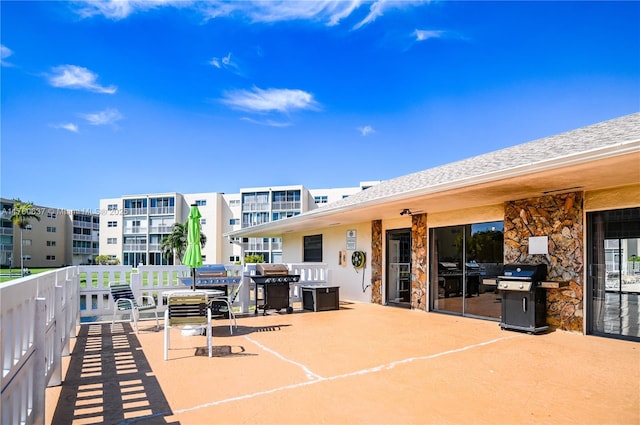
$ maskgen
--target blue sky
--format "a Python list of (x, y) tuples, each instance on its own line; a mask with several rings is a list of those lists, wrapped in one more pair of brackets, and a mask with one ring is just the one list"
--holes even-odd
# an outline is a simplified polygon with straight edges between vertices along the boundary
[(302, 184), (311, 189), (356, 186), (362, 181), (384, 180), (640, 111), (640, 2), (405, 1), (340, 2), (246, 1), (225, 2), (147, 1), (104, 2), (0, 2), (1, 28), (1, 196), (58, 208), (96, 209), (101, 198), (160, 192), (236, 192), (245, 187)]

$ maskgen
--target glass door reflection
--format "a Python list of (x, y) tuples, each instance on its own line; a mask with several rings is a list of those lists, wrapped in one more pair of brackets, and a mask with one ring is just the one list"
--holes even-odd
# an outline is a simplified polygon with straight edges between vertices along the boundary
[(495, 278), (501, 274), (503, 257), (503, 221), (477, 224), (454, 226), (431, 229), (431, 259), (430, 263), (431, 273), (431, 301), (433, 310), (456, 314), (499, 319), (501, 314), (500, 298), (496, 291)]

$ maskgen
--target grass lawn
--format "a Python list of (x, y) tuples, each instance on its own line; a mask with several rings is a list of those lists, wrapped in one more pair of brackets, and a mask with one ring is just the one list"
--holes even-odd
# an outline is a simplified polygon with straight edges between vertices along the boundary
[[(90, 273), (89, 277), (85, 271), (79, 275), (81, 288), (92, 288), (105, 287), (110, 277), (106, 272), (101, 275), (97, 272)], [(177, 281), (178, 272), (170, 272), (152, 278), (147, 274), (143, 275), (142, 283), (145, 287), (150, 286), (166, 285)], [(9, 274), (9, 269), (0, 269), (0, 283), (16, 279), (21, 277), (19, 268), (13, 268), (11, 277)], [(130, 282), (130, 276), (131, 272), (117, 272), (113, 275), (114, 280)], [(29, 268), (31, 275), (58, 269), (56, 268)]]
[[(8, 281), (22, 277), (20, 273), (20, 267), (11, 269), (12, 273), (13, 274), (9, 275), (9, 269), (0, 269), (0, 283)], [(57, 269), (55, 268), (29, 268), (32, 275)]]

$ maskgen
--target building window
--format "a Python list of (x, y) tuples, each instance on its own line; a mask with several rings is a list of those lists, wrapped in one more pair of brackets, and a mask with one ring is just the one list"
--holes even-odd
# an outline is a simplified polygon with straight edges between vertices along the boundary
[(303, 262), (322, 262), (322, 235), (304, 236), (304, 251)]
[(151, 207), (170, 207), (174, 206), (174, 198), (172, 197), (168, 197), (164, 198), (151, 198), (150, 201)]
[(56, 241), (46, 241), (46, 245), (51, 247), (55, 247), (56, 245)]
[(206, 218), (201, 218), (200, 220), (200, 224), (202, 225), (206, 225)]
[(117, 227), (117, 221), (108, 221), (107, 225), (109, 226), (107, 227)]
[(238, 199), (234, 199), (229, 201), (229, 206), (232, 207), (236, 207), (240, 205), (240, 200)]
[(276, 221), (285, 218), (296, 216), (300, 214), (300, 212), (298, 211), (285, 211), (283, 212), (275, 212), (272, 214), (273, 220), (271, 221)]
[(328, 202), (328, 196), (324, 195), (322, 196), (315, 196), (314, 199), (315, 203), (318, 204), (323, 204)]
[(25, 226), (25, 230), (32, 230), (32, 225), (30, 224), (28, 224)]
[(235, 263), (240, 261), (240, 256), (230, 256), (229, 258), (229, 262), (231, 263)]
[(207, 201), (205, 200), (196, 200), (195, 203), (198, 206), (206, 206)]
[(240, 224), (240, 220), (236, 218), (231, 218), (229, 224), (232, 225), (236, 225)]
[(30, 239), (24, 239), (23, 242), (23, 246), (31, 246), (32, 244), (32, 240)]
[(107, 240), (107, 244), (117, 244), (117, 238), (108, 238)]
[(46, 231), (51, 233), (55, 233), (56, 231), (56, 227), (52, 226), (47, 226), (47, 227)]
[(50, 261), (54, 261), (56, 260), (56, 256), (54, 255), (47, 255), (46, 258), (46, 260)]
[(57, 217), (57, 213), (55, 212), (48, 212), (47, 215), (48, 218), (55, 219)]
[(108, 204), (107, 206), (107, 210), (110, 211), (114, 211), (118, 209), (118, 205), (116, 204)]

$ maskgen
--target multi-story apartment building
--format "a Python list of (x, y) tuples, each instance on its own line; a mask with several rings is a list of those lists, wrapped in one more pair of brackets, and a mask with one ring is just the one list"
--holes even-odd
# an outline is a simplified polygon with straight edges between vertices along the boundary
[[(10, 221), (13, 211), (14, 200), (1, 199), (2, 213), (0, 217), (0, 264), (4, 267), (20, 268), (20, 256), (22, 252), (24, 267), (58, 267), (70, 264), (91, 264), (99, 251), (99, 214), (92, 211), (87, 212), (67, 210), (42, 206), (34, 205), (31, 212), (41, 219), (31, 219), (26, 229), (20, 229)], [(20, 248), (21, 232), (22, 234), (22, 250)]]
[(303, 212), (346, 197), (377, 182), (364, 182), (358, 187), (308, 190), (303, 185), (272, 187), (242, 188), (238, 194), (208, 193), (182, 194), (174, 192), (169, 193), (138, 195), (126, 195), (120, 198), (102, 199), (99, 204), (102, 215), (100, 234), (100, 254), (119, 259), (124, 265), (153, 264), (178, 264), (180, 260), (173, 255), (163, 256), (162, 240), (170, 234), (175, 223), (186, 223), (191, 204), (198, 205), (201, 215), (201, 233), (206, 236), (207, 242), (202, 251), (204, 263), (230, 263), (241, 262), (246, 254), (262, 255), (266, 262), (277, 262), (283, 257), (280, 238), (249, 238), (231, 240), (223, 239), (223, 233), (242, 228), (297, 215)]

